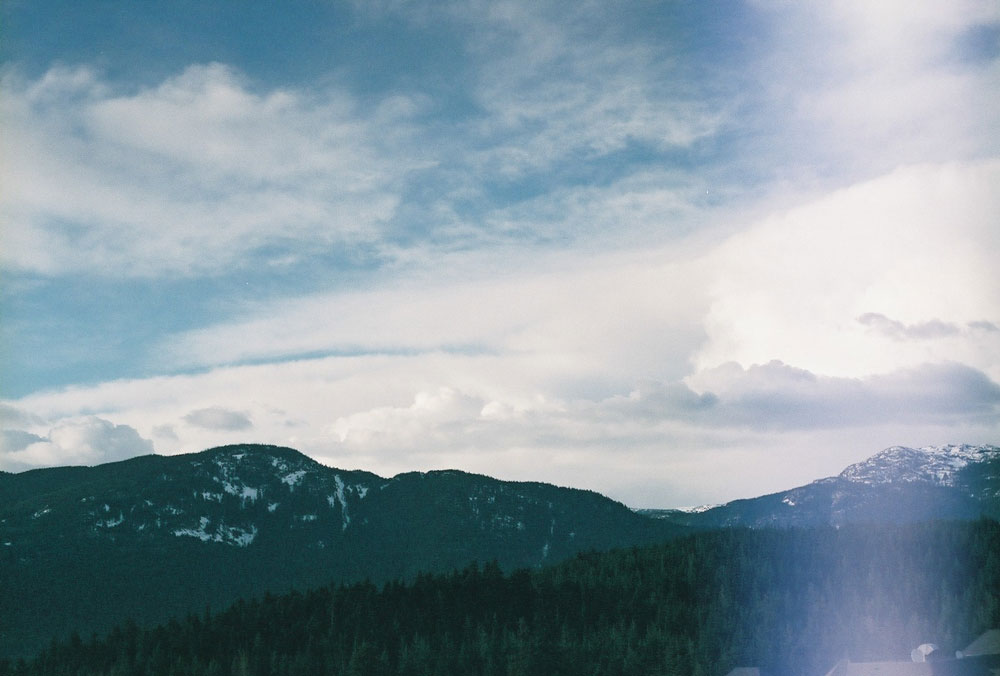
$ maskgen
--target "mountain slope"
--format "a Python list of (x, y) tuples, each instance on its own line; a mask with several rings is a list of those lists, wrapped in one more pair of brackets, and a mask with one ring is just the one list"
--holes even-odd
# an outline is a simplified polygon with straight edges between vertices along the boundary
[(495, 558), (504, 568), (530, 567), (567, 558), (579, 551), (656, 542), (678, 531), (674, 525), (649, 520), (596, 493), (536, 483), (513, 483), (455, 471), (402, 474), (389, 480), (370, 473), (330, 469), (289, 448), (243, 444), (182, 456), (147, 456), (96, 467), (54, 468), (0, 476), (0, 606), (6, 609), (0, 616), (0, 656), (31, 654), (57, 633), (101, 631), (130, 617), (144, 624), (228, 603), (242, 597), (339, 581), (409, 578), (421, 571), (444, 571)]
[(951, 445), (916, 449), (897, 446), (885, 449), (866, 460), (850, 466), (837, 476), (823, 479), (786, 491), (694, 511), (670, 510), (641, 510), (644, 514), (672, 523), (702, 528), (735, 526), (764, 527), (807, 527), (862, 522), (914, 522), (935, 519), (973, 519), (984, 516), (1000, 519), (1000, 448), (988, 445)]
[[(422, 576), (408, 585), (331, 587), (240, 603), (221, 613), (184, 618), (152, 631), (114, 630), (106, 641), (95, 644), (71, 640), (54, 647), (23, 670), (6, 670), (0, 659), (0, 676), (143, 674), (210, 674), (272, 676), (324, 674), (379, 676), (522, 674), (544, 676), (651, 674), (725, 674), (738, 665), (755, 664), (773, 676), (808, 676), (826, 673), (837, 661), (909, 660), (913, 647), (932, 639), (948, 655), (1000, 620), (1000, 523), (984, 521), (755, 531), (738, 529), (705, 532), (650, 547), (584, 554), (561, 564), (504, 576), (495, 566), (469, 567), (448, 576)], [(933, 669), (909, 671), (884, 663), (867, 673), (980, 673), (935, 660)], [(1000, 656), (995, 656), (962, 666), (1000, 666)]]

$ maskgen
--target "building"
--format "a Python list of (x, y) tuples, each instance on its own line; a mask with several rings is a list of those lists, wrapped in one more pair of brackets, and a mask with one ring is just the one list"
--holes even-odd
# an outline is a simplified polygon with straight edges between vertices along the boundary
[(984, 633), (962, 650), (956, 651), (955, 656), (945, 655), (941, 650), (932, 650), (926, 645), (914, 650), (909, 661), (851, 662), (845, 659), (837, 663), (825, 676), (1000, 676), (1000, 629), (993, 629)]

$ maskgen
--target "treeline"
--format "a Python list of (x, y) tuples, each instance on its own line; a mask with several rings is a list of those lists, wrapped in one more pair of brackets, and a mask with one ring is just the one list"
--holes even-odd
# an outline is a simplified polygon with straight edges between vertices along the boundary
[(553, 568), (504, 574), (497, 565), (472, 566), (448, 575), (422, 576), (407, 584), (331, 586), (313, 591), (241, 602), (221, 613), (189, 616), (152, 630), (123, 625), (102, 639), (71, 636), (28, 662), (0, 663), (0, 676), (249, 675), (462, 676), (676, 674), (716, 676), (738, 665), (760, 666), (776, 674), (818, 676), (844, 656), (856, 661), (907, 657), (912, 647), (930, 640), (949, 650), (963, 646), (983, 630), (1000, 624), (1000, 523), (984, 520), (979, 522), (775, 531), (732, 530), (698, 534), (653, 547), (583, 555)]

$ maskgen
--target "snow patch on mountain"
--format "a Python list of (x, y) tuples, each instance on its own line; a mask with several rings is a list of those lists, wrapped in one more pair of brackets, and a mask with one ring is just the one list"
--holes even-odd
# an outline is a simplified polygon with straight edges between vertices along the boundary
[(956, 474), (968, 465), (1000, 458), (1000, 448), (988, 445), (964, 445), (929, 446), (916, 449), (902, 446), (894, 446), (886, 449), (861, 462), (851, 465), (842, 472), (840, 477), (852, 482), (871, 485), (920, 482), (954, 487)]
[(220, 524), (211, 532), (207, 529), (212, 520), (206, 516), (201, 516), (198, 529), (189, 528), (173, 530), (173, 535), (180, 537), (194, 537), (204, 542), (211, 541), (244, 548), (252, 544), (258, 533), (257, 526), (251, 525), (247, 528)]
[(197, 529), (178, 529), (173, 532), (173, 536), (186, 536), (195, 537), (204, 541), (210, 540), (213, 537), (205, 530), (210, 522), (209, 517), (204, 516), (200, 518), (200, 527)]
[(301, 481), (306, 472), (305, 470), (297, 470), (282, 476), (281, 481), (286, 484), (292, 489)]
[(350, 517), (348, 511), (348, 507), (345, 492), (345, 484), (339, 475), (335, 475), (334, 479), (336, 487), (336, 495), (330, 497), (330, 503), (332, 508), (334, 506), (334, 496), (340, 503), (342, 511), (342, 530), (346, 530), (350, 523)]
[(120, 510), (118, 516), (115, 518), (110, 518), (106, 520), (102, 521), (98, 521), (96, 525), (99, 527), (108, 528), (112, 528), (116, 527), (120, 525), (124, 522), (124, 515)]
[(715, 504), (707, 504), (689, 507), (678, 508), (678, 511), (694, 514), (704, 512), (719, 506), (721, 505), (717, 503)]

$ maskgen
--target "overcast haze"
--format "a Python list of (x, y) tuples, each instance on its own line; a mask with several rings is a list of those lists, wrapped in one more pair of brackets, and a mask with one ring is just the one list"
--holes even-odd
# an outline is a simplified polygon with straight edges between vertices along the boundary
[(74, 2), (6, 0), (1, 16), (0, 153), (0, 470), (104, 462), (152, 452), (171, 455), (244, 440), (290, 445), (331, 466), (382, 473), (445, 468), (594, 489), (639, 508), (693, 505), (761, 494), (833, 474), (889, 445), (1000, 442), (1000, 3), (984, 1), (702, 2)]

